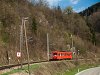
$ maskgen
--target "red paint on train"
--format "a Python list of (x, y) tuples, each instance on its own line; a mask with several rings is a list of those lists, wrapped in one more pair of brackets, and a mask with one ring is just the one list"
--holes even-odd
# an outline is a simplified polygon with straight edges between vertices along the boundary
[(62, 51), (53, 51), (50, 55), (50, 60), (57, 60), (68, 59), (72, 59), (72, 52)]

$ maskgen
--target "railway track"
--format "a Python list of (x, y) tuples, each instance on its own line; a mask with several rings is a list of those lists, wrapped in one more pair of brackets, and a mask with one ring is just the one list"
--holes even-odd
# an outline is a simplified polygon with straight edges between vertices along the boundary
[[(21, 66), (21, 62), (20, 64), (14, 64), (8, 65), (0, 66), (0, 70), (2, 70), (9, 69), (14, 67)], [(30, 64), (40, 63), (47, 62), (56, 62), (54, 61), (58, 62), (55, 60), (51, 60), (49, 61), (46, 60), (42, 61), (38, 61), (30, 62)], [(22, 63), (22, 65), (27, 65), (29, 63)], [(65, 60), (68, 61), (75, 61), (73, 60)], [(59, 60), (58, 59), (58, 61), (59, 61)]]
[[(0, 66), (0, 70), (2, 70), (9, 69), (14, 67), (21, 66), (21, 62), (20, 64), (14, 64), (8, 65)], [(42, 61), (38, 61), (30, 62), (30, 64), (33, 64), (46, 62), (56, 62), (54, 61), (58, 62), (56, 60), (52, 60), (48, 61), (49, 60), (44, 60)], [(29, 63), (22, 63), (22, 65), (27, 65)], [(66, 60), (69, 61), (75, 61), (73, 60)], [(58, 61), (60, 61), (59, 59)]]
[[(0, 66), (0, 70), (10, 69), (11, 68), (16, 67), (21, 65), (21, 64), (10, 64), (12, 65), (8, 65)], [(30, 62), (30, 64), (38, 63), (45, 62), (49, 62), (47, 61), (33, 61), (35, 62)], [(29, 63), (22, 63), (22, 66), (23, 65), (27, 65)]]
[[(9, 69), (14, 67), (21, 66), (21, 64), (12, 64), (10, 65), (5, 65), (0, 67), (0, 71), (1, 70)], [(53, 62), (51, 61), (44, 60), (42, 61), (38, 61), (30, 62), (30, 64), (40, 63), (45, 62)], [(72, 59), (74, 60), (65, 60), (68, 61), (75, 61), (77, 59)], [(29, 63), (22, 63), (22, 65), (27, 65)], [(81, 61), (86, 59), (78, 59), (78, 61)], [(100, 58), (96, 58), (96, 59), (100, 59)], [(92, 59), (88, 59), (86, 60), (90, 60)]]

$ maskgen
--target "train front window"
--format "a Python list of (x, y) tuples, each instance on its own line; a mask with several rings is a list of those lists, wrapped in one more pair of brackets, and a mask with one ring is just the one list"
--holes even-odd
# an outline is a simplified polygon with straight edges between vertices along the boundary
[(53, 55), (57, 55), (57, 53), (53, 53)]

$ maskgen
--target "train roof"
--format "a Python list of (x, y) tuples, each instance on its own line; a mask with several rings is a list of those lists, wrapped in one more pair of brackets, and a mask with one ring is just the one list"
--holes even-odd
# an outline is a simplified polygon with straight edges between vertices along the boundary
[(72, 52), (70, 51), (59, 51), (55, 50), (57, 51), (51, 51), (54, 52)]

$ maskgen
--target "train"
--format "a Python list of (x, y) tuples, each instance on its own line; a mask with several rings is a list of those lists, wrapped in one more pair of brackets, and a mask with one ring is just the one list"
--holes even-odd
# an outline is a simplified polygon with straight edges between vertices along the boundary
[(68, 51), (52, 51), (50, 54), (50, 60), (61, 60), (70, 59), (70, 61), (73, 57), (73, 53)]

